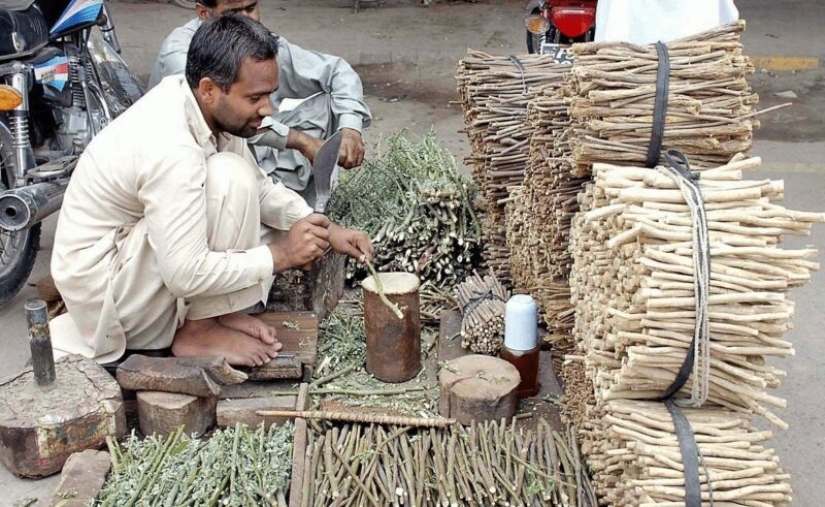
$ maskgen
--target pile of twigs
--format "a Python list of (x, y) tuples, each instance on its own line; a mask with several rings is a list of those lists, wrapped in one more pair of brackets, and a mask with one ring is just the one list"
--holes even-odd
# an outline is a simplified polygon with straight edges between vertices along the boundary
[(333, 427), (321, 434), (312, 431), (307, 452), (311, 474), (303, 479), (312, 483), (303, 505), (334, 505), (336, 501), (351, 505), (406, 505), (429, 506), (512, 505), (538, 506), (547, 505), (595, 507), (595, 497), (574, 443), (568, 438), (552, 430), (546, 421), (540, 420), (536, 432), (517, 429), (515, 423), (487, 423), (480, 426), (420, 429), (405, 427), (364, 426), (356, 424)]
[[(435, 288), (451, 288), (469, 272), (477, 261), (480, 249), (481, 231), (473, 213), (471, 201), (473, 193), (470, 180), (459, 171), (452, 156), (438, 144), (435, 134), (430, 132), (419, 142), (412, 142), (399, 133), (390, 138), (387, 151), (365, 162), (361, 169), (343, 174), (332, 196), (328, 212), (331, 218), (342, 225), (367, 231), (375, 247), (375, 256), (372, 262), (378, 272), (397, 271), (414, 273), (424, 282), (430, 282)], [(348, 276), (362, 278), (366, 274), (362, 268), (350, 262)]]
[[(573, 348), (569, 335), (574, 320), (567, 280), (570, 264), (568, 248), (571, 217), (579, 210), (575, 197), (590, 177), (590, 165), (597, 162), (630, 165), (644, 164), (651, 137), (658, 61), (655, 46), (637, 46), (625, 43), (591, 43), (575, 45), (573, 63), (562, 87), (551, 87), (535, 96), (530, 105), (527, 123), (534, 133), (530, 143), (530, 157), (523, 190), (509, 203), (508, 234), (515, 286), (534, 294), (548, 328), (547, 339), (564, 353)], [(758, 99), (745, 80), (754, 67), (743, 53), (739, 37), (745, 22), (737, 22), (681, 40), (668, 42), (670, 60), (668, 106), (664, 126), (662, 152), (673, 147), (687, 154), (695, 167), (725, 164), (734, 154), (751, 149), (753, 129), (757, 128), (755, 105)]]
[(535, 299), (548, 331), (544, 339), (553, 345), (559, 356), (572, 350), (571, 334), (574, 321), (573, 310), (569, 303), (570, 294), (567, 279), (572, 261), (568, 249), (571, 218), (578, 210), (577, 195), (589, 179), (573, 177), (568, 159), (564, 156), (569, 150), (567, 142), (572, 132), (564, 130), (571, 124), (564, 101), (557, 96), (557, 85), (551, 85), (538, 91), (528, 107), (528, 124), (533, 131), (524, 185), (513, 191), (507, 206), (507, 239), (510, 249), (513, 284), (516, 289), (529, 292)]
[(492, 275), (481, 276), (475, 273), (456, 287), (455, 292), (462, 315), (461, 331), (462, 347), (475, 353), (493, 355), (498, 355), (504, 336), (504, 325), (505, 305), (510, 296), (510, 291), (503, 287), (496, 277)]
[[(584, 212), (576, 218), (571, 249), (575, 260), (570, 282), (577, 314), (576, 333), (599, 399), (658, 399), (671, 383), (692, 343), (696, 321), (691, 213), (674, 181), (662, 171), (600, 164), (594, 166), (595, 181), (581, 197)], [(777, 425), (785, 425), (762, 404), (784, 407), (784, 400), (766, 393), (764, 389), (777, 387), (784, 372), (766, 364), (766, 358), (793, 356), (792, 344), (781, 338), (792, 326), (793, 304), (786, 295), (789, 289), (807, 283), (819, 264), (810, 260), (818, 254), (813, 248), (795, 250), (778, 248), (784, 234), (809, 236), (812, 222), (825, 222), (825, 214), (792, 211), (771, 202), (782, 197), (782, 181), (742, 180), (742, 170), (758, 166), (761, 159), (737, 157), (730, 164), (701, 171), (698, 185), (704, 197), (709, 235), (710, 287), (707, 303), (710, 343), (706, 358), (697, 353), (696, 363), (706, 371), (707, 403), (764, 415)], [(690, 382), (680, 391), (685, 395), (696, 397)]]
[(241, 424), (232, 429), (219, 430), (206, 442), (188, 438), (182, 427), (168, 438), (151, 436), (141, 440), (134, 435), (122, 445), (109, 438), (108, 445), (113, 465), (112, 470), (95, 505), (108, 506), (130, 505), (197, 506), (230, 506), (269, 505), (286, 507), (286, 495), (292, 464), (293, 427), (291, 423), (252, 430)]
[(473, 165), (473, 179), (478, 183), (483, 202), (479, 203), (485, 239), (483, 256), (487, 265), (499, 279), (506, 283), (510, 282), (510, 250), (507, 246), (504, 203), (509, 196), (508, 187), (523, 183), (528, 158), (530, 138), (534, 131), (527, 122), (527, 106), (537, 87), (560, 84), (566, 67), (553, 62), (550, 57), (538, 55), (521, 55), (517, 57), (497, 56), (471, 50), (465, 58), (460, 61), (457, 78), (464, 114), (465, 129), (472, 143), (473, 151), (467, 162)]

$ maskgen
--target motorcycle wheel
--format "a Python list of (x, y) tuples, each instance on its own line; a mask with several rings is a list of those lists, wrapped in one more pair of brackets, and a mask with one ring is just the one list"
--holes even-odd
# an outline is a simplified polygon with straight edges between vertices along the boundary
[[(33, 269), (39, 245), (41, 229), (41, 223), (29, 228), (14, 232), (0, 231), (0, 309), (6, 306), (22, 289)], [(0, 192), (4, 191), (9, 188), (10, 182), (11, 165), (14, 158), (11, 142), (6, 130), (0, 126)]]
[(172, 0), (173, 3), (178, 6), (183, 8), (190, 9), (194, 9), (196, 2), (195, 0)]

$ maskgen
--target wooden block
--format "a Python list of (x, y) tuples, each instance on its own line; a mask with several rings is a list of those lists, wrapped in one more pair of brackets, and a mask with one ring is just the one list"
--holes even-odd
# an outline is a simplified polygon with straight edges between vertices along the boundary
[(268, 299), (267, 306), (267, 311), (308, 311), (316, 314), (322, 319), (326, 318), (337, 305), (339, 299), (343, 293), (345, 277), (345, 257), (335, 253), (329, 253), (314, 264), (312, 269), (308, 272), (300, 270), (289, 270), (277, 275)]
[(108, 451), (86, 450), (71, 455), (67, 460), (64, 466), (57, 486), (48, 505), (52, 507), (84, 507), (96, 500), (111, 468), (111, 460)]
[[(290, 487), (289, 507), (301, 507), (303, 496), (303, 483), (305, 475), (309, 481), (309, 472), (308, 470), (309, 460), (304, 456), (308, 447), (308, 427), (307, 420), (303, 418), (295, 418), (295, 430), (293, 444), (293, 463)], [(307, 410), (309, 405), (308, 383), (302, 383), (299, 387), (299, 392), (296, 404), (296, 410)]]
[(166, 436), (174, 432), (179, 426), (183, 425), (187, 434), (203, 435), (207, 431), (215, 424), (216, 414), (217, 397), (198, 397), (184, 394), (154, 391), (139, 391), (137, 395), (138, 415), (140, 430), (145, 435), (157, 434)]
[(499, 358), (476, 354), (472, 354), (447, 362), (439, 373), (440, 393), (439, 412), (444, 417), (457, 419), (459, 423), (467, 425), (473, 422), (496, 421), (511, 418), (515, 413), (517, 402), (517, 388), (520, 382), (519, 372), (511, 363)]
[(285, 417), (274, 417), (257, 415), (255, 411), (264, 410), (295, 410), (297, 400), (297, 396), (275, 396), (277, 397), (238, 399), (222, 399), (217, 402), (217, 426), (222, 427), (233, 427), (237, 423), (245, 424), (251, 428), (256, 428), (263, 422), (267, 428), (273, 424), (282, 424), (290, 419)]
[(295, 381), (281, 381), (245, 382), (241, 384), (223, 387), (218, 399), (237, 399), (262, 398), (280, 396), (297, 395), (297, 387)]
[(300, 384), (296, 403), (296, 410), (307, 410), (309, 406), (309, 392), (308, 394), (309, 384), (305, 382)]
[[(540, 390), (536, 397), (538, 399), (544, 399), (548, 397), (556, 399), (560, 399), (563, 394), (563, 390), (556, 374), (550, 351), (541, 351), (540, 354), (538, 375), (540, 384)], [(548, 403), (542, 403), (537, 405), (538, 409), (535, 414), (547, 419), (553, 429), (562, 433), (566, 432), (566, 427), (563, 423), (561, 417), (560, 405)]]
[(461, 313), (457, 310), (446, 310), (441, 312), (440, 324), (438, 341), (437, 358), (438, 362), (449, 361), (471, 353), (470, 351), (461, 347), (461, 339), (460, 335), (461, 327)]
[(299, 361), (304, 365), (314, 366), (317, 358), (318, 326), (318, 317), (313, 312), (266, 312), (256, 316), (264, 322), (276, 328), (276, 339), (283, 344), (282, 352), (294, 354)]
[(295, 430), (293, 444), (293, 463), (290, 484), (289, 507), (301, 507), (303, 505), (303, 482), (310, 479), (309, 460), (306, 456), (308, 445), (308, 429), (307, 420), (302, 418), (296, 418), (295, 423)]
[(55, 362), (56, 381), (48, 386), (37, 386), (31, 367), (15, 376), (0, 382), (0, 461), (15, 475), (34, 478), (47, 476), (59, 472), (71, 454), (87, 449), (104, 447), (106, 436), (122, 437), (126, 432), (125, 413), (120, 388), (111, 376), (93, 360), (77, 355), (69, 355)]
[(300, 360), (293, 353), (283, 353), (272, 359), (265, 365), (258, 367), (241, 369), (249, 379), (254, 381), (286, 379), (301, 379), (303, 375), (303, 366)]
[(133, 354), (118, 366), (116, 376), (118, 382), (122, 388), (138, 391), (159, 391), (186, 394), (198, 397), (217, 397), (220, 393), (220, 387), (206, 372), (202, 367), (182, 364), (172, 358), (164, 358), (150, 357), (138, 354)]

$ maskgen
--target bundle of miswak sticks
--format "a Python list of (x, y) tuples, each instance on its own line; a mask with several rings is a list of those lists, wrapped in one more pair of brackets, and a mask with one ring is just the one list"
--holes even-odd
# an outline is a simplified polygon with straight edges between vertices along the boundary
[(470, 50), (465, 58), (461, 60), (456, 77), (464, 115), (465, 130), (472, 143), (472, 154), (466, 161), (473, 167), (473, 179), (479, 186), (483, 202), (479, 204), (485, 239), (484, 258), (488, 267), (505, 283), (509, 283), (510, 277), (509, 249), (506, 242), (504, 202), (509, 196), (509, 187), (523, 183), (530, 148), (529, 143), (533, 131), (527, 120), (527, 107), (537, 88), (549, 85), (560, 86), (564, 72), (570, 67), (558, 64), (546, 55), (493, 56), (479, 51)]
[[(603, 505), (653, 507), (685, 506), (685, 480), (679, 446), (670, 414), (662, 403), (631, 400), (616, 400), (607, 402), (594, 411), (590, 430), (583, 433), (582, 446), (587, 449), (596, 492)], [(702, 505), (727, 506), (785, 506), (791, 503), (790, 476), (780, 468), (778, 457), (773, 449), (765, 448), (762, 444), (773, 436), (770, 431), (761, 431), (754, 427), (750, 416), (725, 409), (702, 409), (683, 409), (693, 432), (701, 457), (699, 471)]]
[[(576, 314), (576, 337), (598, 400), (658, 399), (671, 384), (683, 362), (694, 335), (696, 309), (691, 214), (675, 181), (659, 170), (597, 164), (593, 167), (594, 181), (580, 197), (583, 212), (575, 219), (571, 249), (574, 261), (570, 282)], [(783, 182), (766, 179), (743, 180), (742, 171), (760, 166), (760, 159), (735, 156), (729, 164), (700, 171), (697, 184), (704, 198), (709, 236), (710, 286), (706, 306), (709, 319), (709, 358), (707, 362), (707, 405), (762, 415), (781, 428), (788, 426), (766, 407), (784, 407), (786, 401), (765, 391), (777, 387), (784, 372), (768, 363), (768, 358), (793, 356), (793, 344), (782, 337), (791, 327), (795, 306), (788, 296), (789, 289), (805, 284), (819, 267), (816, 248), (786, 249), (779, 246), (784, 235), (809, 235), (812, 222), (825, 222), (825, 214), (793, 211), (773, 202), (783, 197)], [(683, 387), (679, 395), (689, 395), (695, 378)]]
[[(686, 38), (666, 43), (669, 56), (668, 93), (662, 151), (675, 148), (686, 154), (695, 166), (709, 167), (726, 163), (734, 153), (748, 151), (752, 145), (753, 130), (759, 126), (755, 108), (758, 98), (747, 82), (747, 76), (755, 70), (751, 60), (742, 53), (740, 37), (746, 23), (741, 20)], [(604, 162), (641, 166), (646, 160), (651, 137), (659, 59), (655, 45), (639, 46), (627, 43), (606, 42), (574, 45), (574, 64), (561, 91), (568, 103), (574, 134), (570, 140), (570, 155), (576, 175), (589, 175), (589, 163)]]
[(491, 355), (495, 355), (499, 353), (504, 336), (504, 320), (506, 303), (510, 296), (510, 291), (505, 288), (495, 276), (489, 274), (482, 277), (478, 273), (474, 273), (463, 282), (456, 286), (455, 293), (462, 315), (462, 322), (460, 334), (462, 339), (462, 347), (475, 353)]

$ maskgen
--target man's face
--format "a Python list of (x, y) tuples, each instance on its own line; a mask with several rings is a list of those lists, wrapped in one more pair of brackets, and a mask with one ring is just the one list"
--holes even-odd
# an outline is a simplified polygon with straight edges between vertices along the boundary
[(256, 134), (264, 117), (272, 115), (272, 109), (269, 97), (278, 87), (278, 69), (275, 59), (257, 61), (247, 58), (242, 61), (237, 81), (230, 86), (228, 93), (218, 90), (211, 114), (215, 124), (220, 130), (239, 137), (248, 138)]
[(258, 4), (258, 0), (218, 0), (216, 8), (207, 8), (200, 4), (196, 4), (196, 10), (201, 20), (206, 21), (215, 17), (234, 14), (243, 15), (259, 22), (261, 18)]

